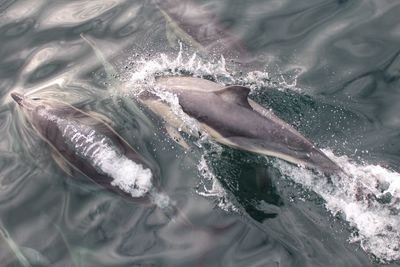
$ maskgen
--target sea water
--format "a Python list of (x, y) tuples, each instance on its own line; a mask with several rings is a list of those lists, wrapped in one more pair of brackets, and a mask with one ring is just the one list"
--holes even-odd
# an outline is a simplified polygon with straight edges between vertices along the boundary
[[(316, 266), (398, 266), (398, 216), (399, 109), (398, 3), (394, 1), (193, 1), (216, 14), (222, 25), (240, 39), (246, 49), (257, 58), (258, 65), (240, 65), (220, 55), (206, 56), (187, 44), (174, 43), (161, 12), (149, 1), (35, 1), (5, 1), (0, 7), (1, 58), (0, 63), (1, 104), (0, 109), (0, 212), (3, 226), (19, 251), (35, 251), (54, 266)], [(139, 120), (131, 98), (139, 91), (152, 87), (154, 76), (185, 75), (209, 79), (224, 85), (239, 84), (252, 88), (250, 97), (292, 125), (324, 151), (349, 174), (341, 180), (328, 180), (312, 172), (284, 162), (217, 145), (209, 140), (184, 136), (192, 146), (188, 151), (176, 145), (162, 128), (162, 122), (150, 115), (155, 125), (146, 125)], [(165, 195), (176, 200), (176, 206), (192, 221), (190, 225), (171, 220), (157, 208), (140, 204), (127, 204), (117, 196), (98, 187), (84, 184), (70, 177), (57, 167), (49, 155), (50, 148), (35, 135), (18, 111), (8, 94), (12, 91), (38, 93), (62, 99), (84, 110), (103, 113), (113, 121), (116, 131), (143, 156), (160, 166), (160, 185)], [(81, 39), (81, 33), (91, 37), (117, 70), (118, 90), (108, 78), (101, 63), (88, 44)], [(108, 168), (113, 162), (134, 168), (110, 150), (98, 159), (98, 167), (117, 177), (117, 171)], [(5, 267), (18, 265), (10, 242), (0, 241), (0, 260)], [(176, 97), (159, 92), (185, 122), (187, 118), (175, 104)]]

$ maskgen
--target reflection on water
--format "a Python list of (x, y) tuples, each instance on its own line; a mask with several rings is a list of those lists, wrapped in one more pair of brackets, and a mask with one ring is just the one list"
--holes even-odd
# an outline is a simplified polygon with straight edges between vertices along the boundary
[[(3, 1), (0, 5), (0, 227), (0, 260), (4, 266), (234, 266), (376, 266), (386, 262), (387, 266), (398, 264), (399, 225), (399, 131), (398, 109), (399, 67), (399, 4), (395, 1), (274, 1), (193, 1), (189, 12), (201, 6), (196, 22), (179, 21), (179, 14), (162, 12), (154, 1), (21, 1)], [(330, 156), (351, 174), (352, 179), (339, 181), (335, 189), (321, 177), (287, 164), (214, 144), (206, 139), (187, 138), (193, 144), (189, 150), (180, 147), (170, 139), (160, 120), (146, 111), (150, 124), (139, 117), (136, 103), (128, 97), (154, 84), (154, 76), (173, 74), (202, 77), (224, 84), (242, 84), (252, 88), (251, 98), (270, 108), (320, 147), (329, 149)], [(50, 148), (34, 132), (8, 96), (11, 91), (54, 97), (73, 104), (86, 111), (96, 111), (110, 118), (114, 129), (145, 158), (160, 168), (160, 186), (192, 224), (169, 218), (157, 206), (140, 203), (130, 203), (93, 184), (77, 171), (72, 177), (62, 171), (53, 161)], [(82, 33), (89, 37), (118, 71), (112, 77), (88, 43), (80, 37)], [(223, 35), (224, 41), (214, 47), (206, 37)], [(203, 25), (209, 32), (191, 32), (192, 25)], [(190, 41), (209, 45), (202, 51)], [(245, 49), (247, 57), (240, 57)]]

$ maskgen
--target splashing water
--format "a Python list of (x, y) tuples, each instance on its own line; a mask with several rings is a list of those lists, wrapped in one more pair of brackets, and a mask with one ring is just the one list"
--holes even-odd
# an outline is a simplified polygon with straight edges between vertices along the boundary
[(198, 171), (202, 177), (202, 180), (199, 185), (196, 191), (199, 195), (206, 197), (211, 197), (215, 198), (217, 206), (223, 210), (229, 212), (239, 212), (239, 209), (232, 202), (228, 194), (223, 187), (216, 176), (213, 173), (209, 167), (203, 155), (197, 167)]
[(339, 214), (356, 229), (350, 238), (350, 242), (359, 242), (362, 248), (367, 252), (371, 253), (384, 262), (386, 261), (399, 260), (400, 256), (398, 252), (400, 248), (400, 182), (400, 174), (392, 172), (380, 166), (372, 165), (358, 165), (353, 163), (345, 156), (339, 157), (335, 156), (330, 150), (323, 151), (341, 167), (348, 174), (332, 179), (332, 185), (327, 179), (314, 174), (308, 170), (299, 168), (279, 160), (276, 163), (283, 175), (308, 188), (319, 194), (325, 201), (326, 208), (334, 214)]
[(211, 77), (217, 81), (221, 82), (223, 81), (232, 82), (235, 80), (232, 74), (227, 69), (225, 59), (222, 57), (214, 62), (214, 61), (209, 62), (204, 60), (196, 54), (190, 55), (186, 54), (181, 43), (180, 45), (180, 49), (177, 56), (174, 59), (169, 57), (165, 54), (161, 54), (151, 59), (143, 58), (138, 59), (134, 58), (128, 58), (128, 61), (135, 63), (134, 69), (130, 73), (128, 80), (128, 85), (131, 86), (140, 83), (143, 85), (149, 82), (154, 86), (155, 76), (162, 74), (167, 75), (175, 75), (192, 74), (196, 77)]
[(139, 197), (143, 196), (151, 190), (152, 186), (151, 179), (152, 175), (151, 170), (143, 168), (140, 164), (137, 164), (125, 157), (120, 156), (119, 157), (115, 151), (109, 148), (105, 148), (96, 155), (96, 159), (98, 163), (99, 168), (103, 171), (115, 179), (111, 183), (112, 186), (115, 186), (130, 194), (133, 197)]

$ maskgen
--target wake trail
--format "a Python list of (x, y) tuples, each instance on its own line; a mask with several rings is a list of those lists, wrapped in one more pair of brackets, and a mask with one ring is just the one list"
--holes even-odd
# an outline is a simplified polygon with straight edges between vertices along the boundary
[(276, 164), (284, 175), (295, 182), (315, 192), (323, 198), (325, 202), (325, 207), (334, 215), (339, 215), (352, 226), (356, 229), (348, 240), (351, 242), (358, 242), (365, 251), (374, 255), (380, 260), (384, 262), (400, 260), (400, 255), (398, 252), (400, 248), (400, 174), (389, 170), (377, 165), (362, 165), (354, 163), (346, 156), (339, 157), (334, 155), (332, 151), (328, 150), (323, 151), (342, 168), (345, 174), (333, 178), (329, 181), (320, 176), (308, 170), (299, 168), (282, 161), (277, 160)]

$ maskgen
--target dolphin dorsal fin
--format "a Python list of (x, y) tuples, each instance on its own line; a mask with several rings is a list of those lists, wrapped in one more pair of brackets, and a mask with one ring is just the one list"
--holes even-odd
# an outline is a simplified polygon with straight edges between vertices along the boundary
[(250, 91), (250, 89), (246, 87), (235, 85), (231, 86), (228, 86), (222, 89), (215, 92), (217, 94), (223, 98), (226, 101), (240, 105), (247, 108), (251, 108), (251, 107), (248, 101), (248, 95)]

